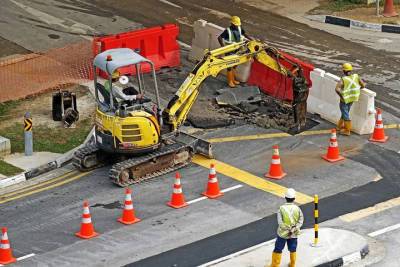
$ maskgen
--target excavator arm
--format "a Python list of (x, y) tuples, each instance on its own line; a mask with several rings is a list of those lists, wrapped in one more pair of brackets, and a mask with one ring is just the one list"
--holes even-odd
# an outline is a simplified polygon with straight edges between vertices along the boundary
[(163, 112), (163, 117), (164, 125), (169, 126), (169, 131), (173, 132), (177, 130), (185, 120), (191, 108), (198, 97), (201, 84), (207, 77), (211, 76), (216, 77), (221, 70), (236, 66), (250, 61), (254, 59), (274, 70), (286, 76), (292, 74), (279, 63), (280, 54), (276, 49), (258, 40), (248, 40), (242, 42), (236, 43), (210, 51), (206, 50), (203, 60), (198, 63), (182, 84)]

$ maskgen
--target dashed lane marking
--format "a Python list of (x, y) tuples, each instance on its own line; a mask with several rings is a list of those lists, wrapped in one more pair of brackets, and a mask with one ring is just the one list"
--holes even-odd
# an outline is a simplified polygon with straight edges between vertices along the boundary
[[(221, 190), (221, 192), (225, 193), (242, 187), (244, 186), (240, 184), (238, 185), (237, 185)], [(208, 199), (208, 198), (204, 196), (187, 202), (188, 204), (192, 204), (200, 201)]]
[[(217, 172), (241, 182), (253, 187), (283, 198), (287, 188), (283, 186), (277, 184), (266, 180), (266, 179), (258, 177), (250, 173), (220, 161), (213, 159), (209, 159), (199, 155), (195, 155), (192, 162), (208, 169), (211, 163), (218, 165)], [(297, 192), (296, 202), (300, 204), (305, 204), (314, 201), (314, 198), (303, 193)]]
[(376, 231), (368, 234), (368, 236), (373, 237), (375, 237), (388, 232), (393, 231), (400, 228), (400, 222), (399, 224), (393, 225)]
[(400, 205), (400, 197), (392, 199), (391, 199), (387, 201), (379, 203), (371, 207), (370, 207), (350, 213), (338, 217), (342, 220), (346, 222), (351, 222), (359, 220), (369, 216), (383, 211)]
[[(235, 142), (242, 141), (257, 140), (268, 139), (279, 138), (292, 137), (293, 135), (283, 132), (279, 132), (281, 133), (274, 133), (260, 134), (241, 136), (224, 137), (218, 138), (211, 138), (207, 140), (211, 143), (216, 143)], [(331, 129), (327, 129), (329, 130), (311, 130), (302, 132), (294, 136), (309, 136), (314, 135), (329, 134), (331, 133)], [(389, 124), (384, 126), (384, 128), (389, 129), (396, 129), (400, 128), (400, 124)]]
[(14, 200), (22, 198), (28, 196), (44, 191), (52, 189), (71, 182), (77, 180), (86, 175), (90, 173), (91, 172), (84, 172), (74, 176), (70, 177), (59, 182), (53, 183), (47, 186), (38, 188), (39, 189), (33, 190), (27, 190), (19, 193), (19, 194), (0, 200), (0, 204), (6, 203)]

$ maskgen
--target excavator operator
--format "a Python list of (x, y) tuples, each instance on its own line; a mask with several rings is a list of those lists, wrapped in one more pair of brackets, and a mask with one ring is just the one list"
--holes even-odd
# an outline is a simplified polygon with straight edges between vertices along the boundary
[[(138, 93), (132, 86), (127, 86), (129, 82), (129, 78), (126, 76), (121, 77), (120, 73), (117, 69), (112, 75), (112, 80), (113, 92), (115, 97), (118, 101), (119, 102), (125, 102), (134, 101), (138, 100), (143, 99), (143, 95)], [(111, 85), (109, 80), (107, 80), (104, 85), (104, 87), (108, 94), (110, 93)], [(121, 78), (123, 78), (121, 83)]]
[[(247, 35), (245, 31), (241, 26), (241, 21), (239, 17), (237, 16), (232, 16), (231, 19), (231, 25), (227, 28), (225, 30), (218, 38), (218, 40), (221, 46), (225, 46), (231, 44), (243, 41), (245, 37), (246, 38), (250, 40), (253, 40), (253, 38)], [(227, 68), (227, 79), (229, 87), (233, 88), (234, 87), (239, 84), (241, 83), (235, 79), (235, 71), (236, 67), (232, 67), (234, 68)], [(235, 51), (228, 54), (226, 55), (235, 54)]]

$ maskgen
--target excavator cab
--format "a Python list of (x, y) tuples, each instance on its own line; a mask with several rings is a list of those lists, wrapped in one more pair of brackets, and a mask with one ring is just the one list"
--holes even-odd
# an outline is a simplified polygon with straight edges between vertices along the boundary
[[(154, 65), (151, 61), (143, 57), (131, 49), (125, 48), (107, 50), (97, 55), (94, 60), (94, 73), (95, 95), (97, 104), (96, 119), (96, 142), (99, 148), (105, 151), (115, 153), (121, 153), (138, 154), (152, 151), (158, 148), (160, 141), (161, 116), (159, 116), (160, 112), (160, 102)], [(150, 81), (152, 81), (152, 89), (147, 92), (145, 85), (145, 78), (143, 72), (144, 68), (150, 69)], [(151, 94), (155, 96), (156, 101), (154, 103), (148, 96)], [(108, 78), (105, 80), (99, 77), (99, 74), (105, 74)]]

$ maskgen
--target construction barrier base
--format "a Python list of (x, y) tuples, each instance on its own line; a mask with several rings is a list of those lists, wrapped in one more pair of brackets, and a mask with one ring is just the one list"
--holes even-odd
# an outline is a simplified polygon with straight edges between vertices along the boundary
[(207, 192), (203, 192), (202, 195), (206, 196), (207, 198), (214, 199), (218, 198), (224, 195), (224, 193), (220, 192), (220, 193), (215, 195), (207, 194)]
[(265, 173), (265, 177), (267, 178), (279, 180), (283, 178), (288, 174), (286, 173), (282, 173), (281, 175), (277, 176), (270, 175), (268, 172), (266, 175)]
[(342, 156), (337, 156), (339, 157), (335, 159), (331, 159), (329, 158), (325, 155), (323, 155), (322, 158), (327, 161), (331, 163), (337, 162), (346, 159)]
[(117, 219), (117, 221), (121, 223), (126, 225), (130, 225), (141, 221), (141, 219), (137, 218), (136, 218), (132, 221), (125, 221), (121, 218)]
[(384, 143), (390, 138), (387, 136), (385, 136), (384, 139), (378, 139), (370, 138), (369, 141), (373, 142)]
[(173, 208), (177, 209), (182, 208), (188, 206), (188, 204), (186, 203), (179, 205), (175, 205), (171, 203), (173, 202), (167, 202), (167, 205)]
[(95, 232), (94, 231), (92, 235), (88, 235), (87, 237), (87, 235), (83, 235), (79, 232), (78, 232), (74, 234), (76, 235), (76, 236), (83, 239), (89, 239), (95, 237), (99, 235), (99, 233)]

